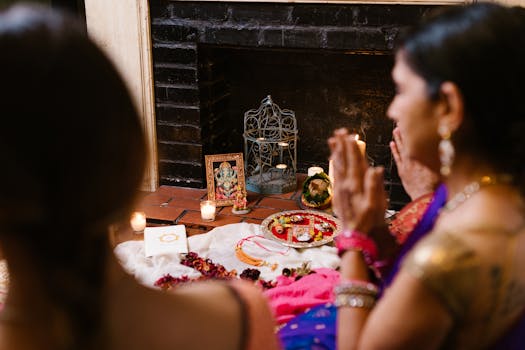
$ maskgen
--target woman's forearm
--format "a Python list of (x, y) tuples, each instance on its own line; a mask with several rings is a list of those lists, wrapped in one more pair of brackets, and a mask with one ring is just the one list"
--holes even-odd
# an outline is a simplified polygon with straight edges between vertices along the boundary
[[(366, 307), (339, 306), (338, 310), (337, 331), (337, 349), (344, 350), (356, 349), (359, 343), (360, 335), (369, 313), (370, 309)], [(369, 281), (369, 270), (360, 251), (352, 250), (348, 250), (342, 255), (340, 271), (341, 275), (341, 281)]]

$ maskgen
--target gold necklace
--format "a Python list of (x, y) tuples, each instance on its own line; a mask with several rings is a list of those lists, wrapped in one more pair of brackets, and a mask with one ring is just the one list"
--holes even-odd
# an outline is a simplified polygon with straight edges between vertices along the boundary
[(266, 266), (270, 267), (272, 271), (276, 269), (278, 265), (277, 263), (271, 263), (262, 259), (252, 257), (248, 255), (243, 251), (241, 246), (240, 245), (236, 245), (235, 249), (236, 257), (241, 261), (250, 265), (257, 266)]
[(491, 176), (486, 175), (477, 180), (472, 182), (466, 185), (463, 190), (459, 192), (455, 195), (447, 202), (443, 208), (444, 211), (451, 211), (455, 209), (483, 187), (490, 185), (493, 185), (501, 183), (510, 183), (512, 179), (511, 175), (507, 175)]

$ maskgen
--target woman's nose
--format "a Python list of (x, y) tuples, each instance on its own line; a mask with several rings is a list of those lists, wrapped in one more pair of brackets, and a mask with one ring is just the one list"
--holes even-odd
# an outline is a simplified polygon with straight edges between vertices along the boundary
[(394, 101), (392, 101), (388, 107), (386, 112), (386, 116), (390, 119), (394, 121), (397, 121), (397, 119), (395, 111)]

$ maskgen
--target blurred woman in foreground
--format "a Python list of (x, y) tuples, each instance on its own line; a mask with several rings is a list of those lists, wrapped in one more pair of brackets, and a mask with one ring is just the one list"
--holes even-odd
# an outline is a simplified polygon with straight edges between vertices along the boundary
[(119, 266), (109, 243), (108, 231), (109, 225), (128, 219), (140, 184), (145, 160), (145, 144), (138, 115), (123, 82), (110, 62), (75, 21), (48, 9), (26, 5), (13, 7), (0, 15), (0, 77), (3, 120), (0, 129), (0, 160), (2, 165), (0, 199), (0, 242), (9, 267), (10, 281), (9, 292), (0, 317), (0, 349), (225, 349), (278, 349), (272, 318), (266, 301), (255, 287), (240, 282), (195, 284), (179, 288), (172, 294), (149, 289), (139, 284)]

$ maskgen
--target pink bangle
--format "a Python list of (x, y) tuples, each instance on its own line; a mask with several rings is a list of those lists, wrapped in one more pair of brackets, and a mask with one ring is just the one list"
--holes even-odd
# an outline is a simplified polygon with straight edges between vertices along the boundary
[(378, 252), (377, 247), (375, 243), (371, 238), (364, 234), (356, 230), (344, 230), (340, 235), (336, 236), (335, 240), (336, 246), (338, 250), (338, 255), (341, 256), (348, 250), (354, 250), (361, 251), (367, 264), (367, 265), (371, 265), (376, 261), (378, 256)]

